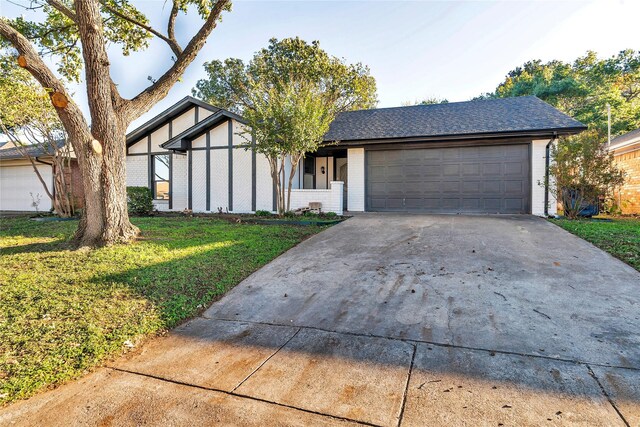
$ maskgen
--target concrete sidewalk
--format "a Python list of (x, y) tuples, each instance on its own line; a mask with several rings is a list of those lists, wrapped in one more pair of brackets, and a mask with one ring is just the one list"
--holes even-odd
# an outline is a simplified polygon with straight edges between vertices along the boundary
[(591, 245), (536, 217), (473, 217), (413, 215), (361, 215), (309, 239), (248, 278), (200, 317), (149, 343), (127, 357), (80, 380), (1, 410), (0, 425), (378, 425), (383, 426), (474, 425), (640, 425), (640, 274)]

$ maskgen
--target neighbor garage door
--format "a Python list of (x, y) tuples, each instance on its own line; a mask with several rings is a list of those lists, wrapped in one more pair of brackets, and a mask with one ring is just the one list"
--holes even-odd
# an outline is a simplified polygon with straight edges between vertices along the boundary
[[(33, 204), (39, 199), (39, 203), (37, 209), (43, 211), (48, 211), (51, 207), (51, 202), (31, 165), (11, 166), (0, 165), (0, 210), (9, 211), (34, 211), (36, 208)], [(52, 182), (52, 176), (51, 167), (43, 165), (38, 167), (44, 180), (50, 185)]]
[(366, 207), (367, 211), (398, 211), (444, 213), (530, 213), (530, 152), (528, 144), (469, 147), (383, 150), (367, 150)]

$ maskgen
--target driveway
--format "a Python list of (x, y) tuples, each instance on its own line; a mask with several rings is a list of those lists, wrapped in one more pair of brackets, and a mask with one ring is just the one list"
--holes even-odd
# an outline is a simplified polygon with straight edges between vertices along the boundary
[(199, 317), (82, 380), (16, 404), (0, 412), (0, 424), (106, 424), (199, 425), (203, 424), (252, 425), (352, 425), (416, 426), (429, 425), (640, 425), (640, 273), (582, 240), (541, 219), (528, 216), (459, 216), (367, 214), (357, 216), (309, 239), (252, 275)]

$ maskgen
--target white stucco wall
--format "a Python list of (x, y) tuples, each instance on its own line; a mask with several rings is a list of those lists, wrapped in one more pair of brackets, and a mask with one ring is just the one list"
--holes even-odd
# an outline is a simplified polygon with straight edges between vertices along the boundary
[(360, 212), (365, 210), (365, 152), (364, 148), (351, 148), (347, 150), (348, 172), (348, 183), (349, 187), (348, 192), (348, 198), (347, 207), (348, 211)]
[(181, 133), (187, 129), (195, 125), (195, 108), (191, 108), (184, 113), (177, 117), (172, 120), (172, 136), (175, 136)]
[(228, 149), (214, 149), (210, 151), (210, 161), (211, 205), (211, 211), (216, 212), (218, 207), (222, 207), (224, 212), (229, 207), (228, 200)]
[(166, 151), (160, 145), (169, 140), (169, 126), (170, 125), (166, 124), (151, 134), (151, 148), (152, 152), (157, 152)]
[(128, 149), (128, 153), (147, 153), (148, 149), (148, 138), (144, 137), (130, 146)]
[[(550, 140), (532, 140), (531, 159), (531, 189), (532, 215), (544, 216), (544, 207), (545, 189), (543, 185), (545, 176), (546, 147)], [(557, 214), (557, 203), (555, 195), (550, 190), (549, 195), (549, 201), (548, 212), (551, 216)]]

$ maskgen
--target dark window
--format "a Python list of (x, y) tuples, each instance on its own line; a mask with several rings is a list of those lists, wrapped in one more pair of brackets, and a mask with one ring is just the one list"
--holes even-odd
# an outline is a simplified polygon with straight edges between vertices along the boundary
[(311, 157), (305, 157), (304, 160), (304, 173), (307, 174), (315, 175), (315, 158)]
[(169, 200), (169, 194), (170, 185), (169, 180), (169, 154), (164, 154), (162, 155), (157, 155), (153, 156), (153, 191), (154, 199), (159, 200)]

